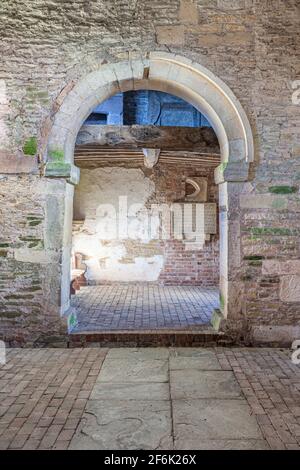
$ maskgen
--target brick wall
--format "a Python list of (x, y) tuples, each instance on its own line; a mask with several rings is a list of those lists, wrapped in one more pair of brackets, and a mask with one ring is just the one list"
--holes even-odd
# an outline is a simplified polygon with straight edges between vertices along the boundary
[[(185, 284), (189, 285), (214, 286), (218, 285), (219, 279), (219, 244), (218, 235), (211, 235), (211, 240), (205, 243), (203, 249), (190, 251), (185, 249), (185, 243), (179, 240), (169, 240), (164, 243), (164, 266), (159, 278), (163, 284), (176, 285), (181, 285)], [(218, 190), (213, 179), (213, 169), (205, 168), (199, 168), (195, 169), (191, 167), (166, 165), (159, 164), (154, 169), (153, 178), (155, 182), (155, 196), (148, 202), (167, 203), (174, 202), (184, 199), (185, 191), (185, 178), (190, 177), (204, 176), (208, 178), (208, 202), (217, 202), (218, 198)]]

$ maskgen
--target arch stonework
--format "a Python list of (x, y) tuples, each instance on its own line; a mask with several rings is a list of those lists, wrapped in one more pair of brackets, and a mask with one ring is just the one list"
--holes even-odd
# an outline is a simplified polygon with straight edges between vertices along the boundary
[(254, 159), (254, 147), (251, 127), (242, 106), (227, 85), (204, 67), (186, 58), (170, 53), (154, 52), (144, 59), (136, 59), (102, 66), (79, 81), (67, 95), (54, 118), (44, 158), (45, 166), (45, 176), (66, 179), (66, 195), (64, 203), (64, 226), (62, 239), (60, 312), (64, 314), (69, 308), (69, 294), (71, 235), (71, 222), (73, 191), (72, 185), (79, 181), (80, 172), (73, 163), (75, 142), (79, 129), (86, 118), (97, 105), (116, 93), (132, 90), (149, 89), (171, 93), (189, 102), (209, 120), (219, 140), (222, 164), (215, 170), (215, 182), (219, 184), (220, 200), (220, 275), (221, 307), (225, 318), (234, 318), (243, 313), (242, 296), (243, 285), (237, 275), (240, 266), (239, 217), (234, 208), (235, 199), (241, 191), (245, 181), (249, 179), (249, 167)]

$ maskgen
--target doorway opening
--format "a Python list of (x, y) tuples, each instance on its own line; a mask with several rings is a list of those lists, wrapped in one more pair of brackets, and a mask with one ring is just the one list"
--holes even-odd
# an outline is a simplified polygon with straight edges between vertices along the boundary
[[(240, 236), (240, 216), (237, 210), (237, 199), (245, 187), (245, 182), (249, 180), (249, 169), (254, 160), (254, 145), (251, 127), (241, 104), (227, 85), (209, 70), (187, 58), (164, 52), (149, 52), (145, 57), (132, 59), (122, 62), (102, 65), (99, 69), (86, 75), (76, 84), (70, 83), (57, 99), (56, 107), (53, 111), (53, 124), (50, 129), (47, 122), (43, 131), (47, 138), (44, 155), (44, 175), (49, 178), (57, 178), (60, 189), (59, 202), (48, 217), (52, 217), (55, 210), (61, 229), (55, 240), (61, 254), (58, 270), (59, 275), (58, 284), (59, 288), (56, 307), (62, 317), (67, 317), (69, 331), (76, 326), (76, 319), (70, 304), (70, 293), (71, 271), (70, 261), (72, 249), (72, 214), (74, 190), (80, 179), (80, 170), (74, 161), (74, 150), (79, 131), (86, 120), (99, 104), (120, 93), (139, 90), (155, 90), (179, 97), (196, 108), (210, 122), (215, 134), (197, 127), (197, 136), (201, 138), (205, 149), (211, 137), (216, 135), (219, 145), (217, 150), (221, 162), (214, 171), (214, 181), (218, 185), (219, 201), (220, 314), (216, 317), (215, 330), (225, 321), (230, 328), (244, 314), (243, 294), (245, 287), (240, 268), (242, 258)], [(133, 131), (130, 135), (131, 143), (142, 140), (141, 148), (125, 149), (131, 158), (133, 153), (144, 165), (147, 169), (155, 168), (156, 163), (162, 164), (168, 153), (168, 162), (172, 157), (174, 167), (179, 170), (179, 163), (171, 150), (160, 150), (160, 134), (156, 138), (156, 145), (149, 144), (146, 133), (136, 135)], [(195, 181), (195, 175), (188, 175), (193, 182), (186, 180), (186, 197), (193, 197), (200, 193), (199, 181)], [(107, 114), (103, 109), (95, 119), (109, 126)], [(125, 136), (120, 134), (112, 136), (117, 142)], [(156, 129), (167, 129), (167, 126), (155, 126)], [(196, 130), (190, 127), (189, 137)], [(108, 155), (112, 151), (107, 149), (106, 155)], [(177, 215), (176, 224), (180, 223)], [(114, 155), (118, 153), (114, 147)], [(179, 129), (176, 133), (181, 136)]]
[(139, 90), (116, 94), (95, 107), (84, 122), (77, 136), (74, 160), (81, 173), (80, 182), (75, 188), (73, 218), (71, 282), (71, 303), (78, 320), (73, 332), (129, 330), (202, 329), (209, 327), (214, 309), (219, 309), (219, 255), (218, 188), (214, 181), (214, 170), (221, 162), (217, 136), (205, 116), (189, 103), (172, 94), (153, 90)]

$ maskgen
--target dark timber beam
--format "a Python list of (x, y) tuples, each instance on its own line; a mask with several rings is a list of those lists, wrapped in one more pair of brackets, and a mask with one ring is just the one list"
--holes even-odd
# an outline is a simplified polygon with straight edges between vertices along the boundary
[(146, 126), (133, 125), (135, 126), (118, 126), (96, 125), (84, 125), (80, 130), (77, 137), (76, 145), (78, 149), (82, 145), (91, 145), (104, 148), (145, 148), (167, 150), (182, 150), (213, 154), (220, 154), (219, 144), (215, 133), (211, 127), (197, 127), (199, 128), (187, 127), (157, 126), (150, 125)]

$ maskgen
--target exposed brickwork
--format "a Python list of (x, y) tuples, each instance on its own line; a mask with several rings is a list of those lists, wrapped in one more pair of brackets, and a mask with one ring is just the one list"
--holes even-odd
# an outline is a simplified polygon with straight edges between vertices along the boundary
[(217, 242), (213, 243), (206, 243), (205, 248), (201, 250), (186, 251), (185, 246), (183, 242), (173, 240), (168, 242), (165, 247), (165, 252), (166, 260), (163, 271), (160, 275), (160, 281), (166, 285), (189, 285), (210, 286), (214, 286), (218, 285), (219, 272), (218, 271), (218, 263), (219, 259), (218, 246)]
[[(162, 283), (168, 285), (184, 285), (217, 286), (219, 281), (219, 236), (218, 235), (211, 235), (211, 240), (206, 242), (202, 250), (187, 250), (183, 241), (171, 239), (163, 242), (165, 259), (164, 266), (159, 278)], [(155, 183), (155, 196), (149, 200), (149, 203), (169, 203), (184, 200), (186, 183), (185, 182), (186, 178), (203, 176), (208, 178), (208, 202), (218, 202), (218, 190), (213, 179), (213, 170), (205, 168), (201, 169), (195, 169), (189, 166), (184, 166), (176, 167), (172, 165), (167, 165), (159, 164), (154, 167), (153, 176)]]

